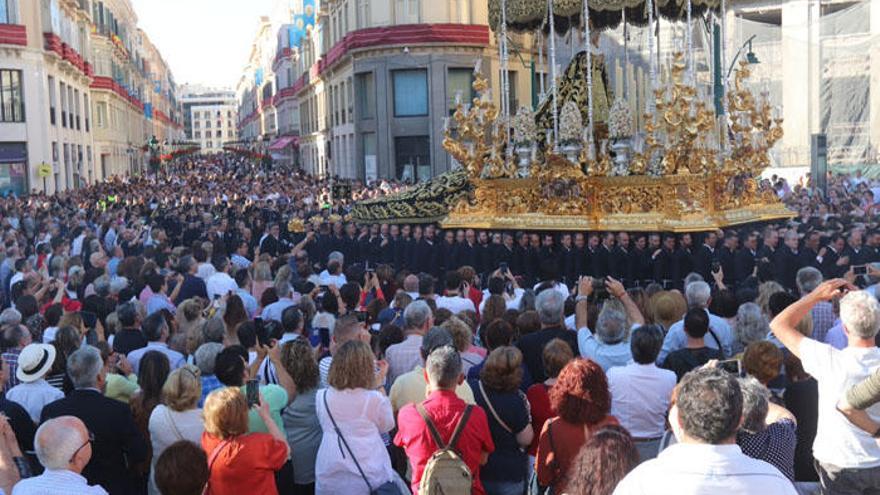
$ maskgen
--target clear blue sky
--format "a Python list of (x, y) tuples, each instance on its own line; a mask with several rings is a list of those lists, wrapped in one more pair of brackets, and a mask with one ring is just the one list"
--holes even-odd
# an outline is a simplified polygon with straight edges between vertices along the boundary
[(274, 0), (131, 0), (137, 14), (139, 25), (156, 45), (171, 68), (177, 83), (199, 83), (211, 86), (233, 87), (237, 81), (245, 64), (260, 15), (270, 15)]

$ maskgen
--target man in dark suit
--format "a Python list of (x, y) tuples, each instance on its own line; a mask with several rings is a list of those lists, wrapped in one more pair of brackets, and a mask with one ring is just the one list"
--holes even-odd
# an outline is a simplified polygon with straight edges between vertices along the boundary
[(684, 233), (679, 236), (678, 248), (675, 251), (673, 257), (674, 261), (675, 273), (673, 277), (677, 284), (689, 274), (694, 271), (693, 239), (691, 233)]
[(746, 235), (742, 248), (735, 253), (734, 262), (734, 284), (740, 283), (750, 276), (754, 274), (757, 261), (757, 234), (753, 232)]
[(736, 281), (735, 270), (735, 264), (734, 257), (739, 244), (739, 238), (735, 231), (729, 231), (725, 236), (724, 243), (718, 251), (717, 258), (723, 271), (724, 276), (723, 283), (729, 287), (733, 287)]
[(630, 287), (634, 285), (633, 280), (633, 268), (630, 257), (630, 240), (628, 232), (619, 232), (617, 236), (617, 244), (612, 251), (611, 260), (611, 275), (626, 286)]
[(632, 279), (642, 287), (647, 280), (652, 279), (653, 275), (650, 271), (650, 255), (647, 251), (647, 239), (644, 233), (636, 236), (633, 248), (629, 254), (629, 262), (632, 269)]
[(523, 361), (532, 377), (534, 383), (540, 383), (547, 379), (545, 367), (543, 361), (543, 353), (545, 345), (556, 337), (569, 344), (574, 355), (579, 355), (578, 348), (577, 333), (566, 329), (564, 323), (564, 310), (565, 298), (560, 291), (553, 289), (547, 289), (538, 294), (536, 301), (536, 308), (541, 318), (541, 330), (523, 336), (518, 340), (517, 345), (523, 356)]
[(436, 276), (440, 275), (441, 271), (436, 259), (437, 249), (434, 234), (435, 230), (433, 225), (429, 225), (424, 228), (424, 233), (420, 241), (415, 245), (413, 263), (417, 272), (432, 274)]
[(821, 264), (819, 260), (820, 246), (820, 233), (813, 231), (807, 233), (804, 237), (803, 247), (800, 251), (799, 256), (801, 267), (811, 266), (815, 268), (819, 269)]
[(652, 253), (653, 267), (653, 279), (657, 282), (663, 284), (664, 288), (676, 288), (672, 285), (678, 280), (675, 277), (677, 272), (674, 255), (675, 243), (675, 238), (671, 233), (664, 236), (661, 248)]
[(841, 235), (834, 233), (830, 239), (827, 245), (819, 250), (818, 259), (820, 264), (819, 268), (826, 280), (842, 276), (846, 271), (849, 264), (849, 258), (842, 254), (845, 247), (845, 241)]
[(129, 406), (116, 400), (105, 397), (102, 391), (106, 384), (106, 373), (100, 353), (96, 348), (87, 346), (74, 352), (67, 360), (67, 372), (75, 388), (66, 398), (60, 399), (45, 406), (41, 415), (41, 423), (60, 416), (73, 416), (79, 418), (94, 436), (92, 444), (92, 456), (82, 473), (89, 484), (101, 486), (112, 495), (125, 495), (139, 492), (137, 477), (129, 468), (145, 461), (147, 457), (147, 444), (134, 422)]
[(443, 241), (442, 241), (439, 249), (441, 266), (444, 272), (448, 271), (457, 270), (459, 266), (457, 262), (457, 246), (455, 242), (455, 232), (452, 230), (446, 230), (443, 234)]
[(511, 263), (510, 268), (514, 275), (518, 275), (524, 277), (527, 283), (532, 281), (533, 274), (531, 272), (528, 257), (528, 235), (522, 232), (517, 232), (515, 236), (515, 244), (513, 248), (513, 257)]
[(574, 248), (572, 244), (572, 237), (570, 233), (562, 233), (560, 240), (560, 245), (557, 251), (560, 271), (565, 283), (570, 285), (577, 281), (577, 276), (576, 257)]
[(592, 257), (592, 274), (594, 278), (604, 278), (612, 273), (610, 264), (612, 251), (614, 246), (614, 234), (610, 232), (605, 232), (602, 236), (602, 242), (595, 251)]
[(589, 261), (587, 258), (588, 253), (585, 234), (579, 232), (574, 235), (574, 242), (575, 272), (577, 277), (586, 275), (589, 265)]
[(703, 242), (694, 255), (693, 270), (702, 276), (705, 281), (712, 280), (711, 273), (712, 263), (717, 260), (715, 251), (717, 240), (717, 236), (716, 232), (709, 232), (704, 235)]
[(850, 233), (847, 240), (847, 244), (843, 251), (843, 256), (847, 257), (849, 262), (848, 266), (864, 265), (868, 263), (870, 259), (869, 251), (863, 246), (862, 230), (855, 228)]
[(802, 260), (798, 247), (799, 242), (796, 230), (789, 230), (785, 233), (783, 245), (778, 248), (773, 255), (772, 264), (774, 268), (775, 280), (793, 293), (797, 293), (796, 278), (797, 271), (803, 267)]
[(479, 248), (477, 244), (476, 235), (474, 229), (467, 229), (465, 232), (465, 241), (458, 246), (456, 252), (456, 263), (457, 267), (465, 266), (469, 266), (477, 270), (478, 254)]

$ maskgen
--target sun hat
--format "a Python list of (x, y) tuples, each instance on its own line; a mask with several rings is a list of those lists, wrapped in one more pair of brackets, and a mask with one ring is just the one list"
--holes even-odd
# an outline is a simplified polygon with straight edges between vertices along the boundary
[(56, 350), (54, 346), (40, 343), (32, 343), (24, 348), (18, 356), (18, 366), (16, 372), (16, 377), (20, 382), (27, 383), (33, 382), (40, 379), (48, 373), (54, 363), (56, 355)]

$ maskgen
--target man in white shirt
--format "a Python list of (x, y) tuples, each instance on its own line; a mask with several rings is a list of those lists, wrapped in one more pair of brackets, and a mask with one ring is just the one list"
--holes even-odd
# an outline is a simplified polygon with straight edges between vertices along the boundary
[(344, 263), (344, 257), (341, 252), (333, 251), (328, 257), (327, 269), (323, 270), (319, 275), (320, 285), (333, 286), (339, 288), (347, 283), (346, 277), (343, 273)]
[(228, 272), (231, 265), (227, 257), (222, 255), (217, 255), (212, 261), (215, 271), (211, 276), (206, 279), (206, 291), (209, 299), (214, 300), (215, 296), (224, 297), (230, 292), (237, 292), (238, 286)]
[(166, 341), (169, 337), (169, 329), (166, 321), (161, 313), (154, 313), (146, 318), (142, 324), (142, 328), (144, 335), (148, 341), (147, 346), (129, 352), (127, 356), (132, 366), (135, 373), (138, 373), (140, 361), (147, 352), (153, 351), (157, 351), (165, 355), (168, 359), (172, 371), (184, 365), (186, 360), (182, 354), (169, 348)]
[(678, 400), (669, 412), (669, 420), (678, 443), (667, 448), (656, 457), (641, 464), (628, 474), (616, 487), (613, 495), (669, 495), (722, 493), (732, 495), (751, 495), (760, 494), (793, 495), (797, 493), (789, 480), (771, 464), (745, 456), (736, 442), (736, 434), (742, 419), (743, 396), (736, 376), (716, 368), (702, 368), (686, 374), (679, 386)]
[(64, 392), (50, 385), (44, 378), (51, 369), (56, 357), (56, 350), (54, 346), (46, 344), (32, 343), (25, 347), (18, 356), (18, 365), (15, 373), (19, 384), (11, 388), (6, 394), (6, 399), (17, 403), (23, 407), (35, 423), (39, 423), (41, 412), (46, 405), (64, 397)]
[(446, 273), (446, 294), (435, 299), (436, 304), (438, 309), (443, 308), (448, 309), (454, 315), (458, 314), (463, 311), (476, 311), (473, 301), (467, 298), (467, 293), (470, 285), (463, 281), (457, 271), (450, 271)]
[(660, 441), (665, 431), (665, 423), (672, 392), (676, 384), (676, 376), (674, 372), (656, 367), (655, 361), (663, 342), (663, 332), (658, 326), (650, 325), (637, 328), (632, 333), (630, 339), (631, 352), (634, 363), (624, 366), (613, 367), (606, 372), (612, 399), (611, 412), (632, 435), (636, 443), (642, 462), (657, 456)]
[[(688, 284), (685, 290), (685, 296), (689, 309), (698, 308), (704, 309), (709, 316), (709, 331), (705, 337), (705, 347), (721, 350), (724, 356), (732, 356), (733, 333), (728, 323), (722, 318), (708, 312), (708, 308), (711, 301), (711, 288), (705, 281), (697, 281)], [(687, 343), (687, 337), (684, 331), (684, 318), (671, 326), (666, 336), (657, 362), (662, 363), (671, 352), (684, 348)]]
[(92, 435), (81, 420), (73, 416), (61, 416), (44, 422), (37, 431), (34, 440), (34, 445), (37, 457), (45, 470), (41, 475), (21, 480), (13, 489), (12, 495), (104, 495), (108, 494), (100, 485), (90, 486), (81, 473), (92, 457)]
[[(868, 377), (880, 367), (880, 349), (876, 346), (875, 338), (880, 328), (880, 303), (872, 296), (841, 279), (834, 279), (823, 283), (810, 293), (781, 312), (771, 323), (771, 329), (780, 342), (801, 360), (805, 371), (818, 381), (819, 400), (818, 423), (813, 452), (824, 493), (868, 494), (875, 493), (880, 482), (880, 445), (875, 437), (852, 424), (837, 410), (837, 404), (845, 390)], [(840, 301), (840, 318), (848, 340), (848, 346), (841, 350), (801, 335), (795, 328), (817, 303), (831, 300), (845, 294)], [(880, 404), (865, 409), (870, 418), (876, 421), (880, 420)]]

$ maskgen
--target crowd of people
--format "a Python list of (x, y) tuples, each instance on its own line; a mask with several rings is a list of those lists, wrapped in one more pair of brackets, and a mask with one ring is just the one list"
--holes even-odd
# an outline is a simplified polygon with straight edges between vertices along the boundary
[(352, 202), (398, 191), (404, 185), (316, 179), (298, 172), (258, 170), (245, 158), (225, 155), (189, 158), (159, 176), (119, 179), (51, 196), (0, 199), (0, 352), (0, 493), (11, 494), (450, 494), (524, 495), (529, 494), (803, 493), (871, 494), (880, 488), (880, 355), (878, 348), (880, 243), (873, 184), (859, 176), (830, 176), (827, 195), (774, 177), (768, 183), (798, 214), (791, 221), (697, 234), (543, 233), (442, 230), (438, 225), (360, 225), (348, 216)]

